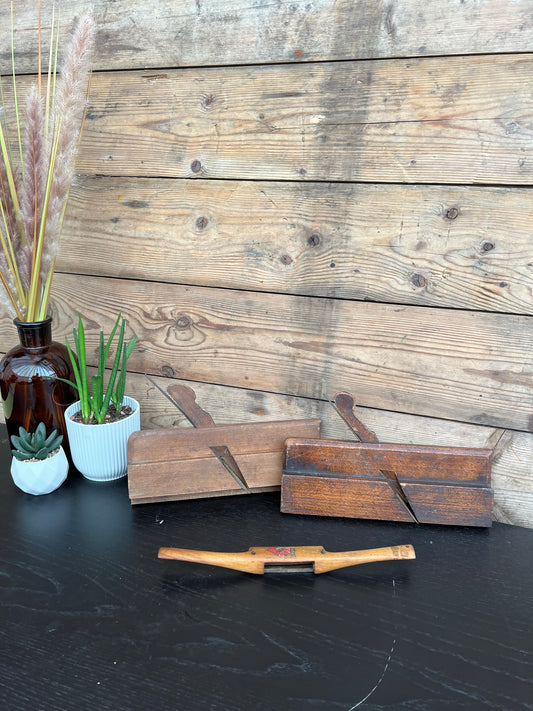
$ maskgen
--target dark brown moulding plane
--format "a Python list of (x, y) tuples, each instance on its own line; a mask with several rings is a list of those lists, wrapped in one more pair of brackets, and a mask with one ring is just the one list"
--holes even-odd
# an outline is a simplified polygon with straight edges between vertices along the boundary
[(334, 406), (360, 441), (354, 442), (318, 439), (290, 438), (286, 443), (281, 489), (281, 511), (287, 513), (471, 526), (488, 527), (492, 524), (493, 491), (490, 487), (492, 451), (488, 449), (380, 443), (376, 435), (356, 417), (354, 399), (347, 393), (338, 393), (334, 399)]

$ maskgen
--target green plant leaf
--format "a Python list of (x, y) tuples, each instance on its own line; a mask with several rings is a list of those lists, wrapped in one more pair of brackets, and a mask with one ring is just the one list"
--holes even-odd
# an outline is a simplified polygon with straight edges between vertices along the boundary
[(78, 318), (78, 331), (79, 347), (78, 356), (80, 373), (84, 400), (86, 401), (88, 408), (89, 396), (89, 390), (87, 373), (86, 352), (85, 334), (81, 316), (79, 313)]
[(12, 453), (14, 457), (20, 461), (26, 461), (34, 458), (34, 457), (33, 453), (23, 453), (17, 450), (12, 450)]
[(127, 374), (127, 362), (132, 353), (138, 337), (134, 335), (132, 339), (126, 344), (124, 346), (121, 370), (118, 381), (116, 391), (114, 395), (114, 403), (116, 408), (119, 409), (122, 405), (125, 392), (125, 385)]
[(98, 367), (98, 374), (103, 380), (105, 368), (106, 358), (107, 360), (106, 352), (104, 346), (104, 335), (103, 331), (100, 331), (99, 342)]
[(35, 452), (36, 451), (40, 450), (43, 446), (46, 439), (46, 429), (44, 423), (40, 422), (37, 427), (32, 440), (32, 444)]
[[(77, 384), (67, 379), (62, 378), (57, 376), (52, 377), (54, 378), (50, 377), (49, 379), (54, 379), (69, 385), (75, 389), (78, 390), (78, 388)], [(45, 379), (47, 378), (42, 378)]]
[(26, 431), (23, 427), (19, 427), (19, 436), (22, 443), (27, 447), (31, 447), (33, 437), (31, 433)]
[[(66, 339), (66, 344), (69, 355), (70, 360), (76, 383), (72, 385), (80, 392), (82, 388), (80, 372), (79, 373), (78, 363), (70, 345)], [(57, 379), (63, 382), (67, 382), (72, 383), (72, 381), (68, 381), (63, 378), (56, 376)]]
[(113, 341), (116, 332), (121, 318), (121, 313), (119, 313), (114, 325), (112, 331), (105, 348), (105, 354), (104, 363), (106, 362), (108, 357), (112, 341)]
[(33, 451), (31, 445), (21, 438), (14, 435), (10, 438), (13, 445), (18, 451), (31, 454)]
[(117, 385), (112, 395), (113, 404), (118, 411), (122, 405), (125, 389), (125, 383), (126, 375), (125, 364), (126, 344), (124, 345), (122, 363), (120, 373), (117, 381)]
[[(106, 345), (105, 352), (105, 360), (107, 363), (107, 360), (112, 342), (116, 333), (121, 317), (121, 313), (119, 313), (115, 322), (110, 336)], [(107, 389), (106, 394), (110, 391), (110, 397), (108, 400), (112, 401), (116, 408), (116, 397), (114, 389), (114, 383), (110, 377), (110, 382)], [(120, 346), (120, 338), (119, 340), (119, 348)]]
[(132, 353), (137, 341), (137, 337), (135, 334), (130, 341), (128, 343), (126, 347), (126, 353), (125, 357), (127, 361), (128, 360)]
[(104, 421), (107, 410), (104, 406), (103, 383), (103, 376), (97, 375), (93, 375), (91, 379), (92, 389), (92, 404), (95, 417), (100, 424)]
[(56, 429), (54, 429), (45, 441), (44, 446), (50, 449), (48, 450), (50, 451), (57, 448), (61, 445), (63, 439), (63, 435), (59, 435)]
[(122, 354), (122, 350), (125, 330), (125, 321), (123, 318), (119, 338), (119, 339), (111, 373), (104, 400), (104, 405), (107, 412), (113, 392)]
[(82, 418), (86, 423), (90, 418), (91, 409), (90, 404), (90, 397), (88, 389), (86, 369), (85, 341), (82, 321), (81, 317), (78, 313), (78, 325), (81, 326), (81, 330), (73, 329), (73, 335), (75, 348), (77, 357), (77, 362), (67, 338), (66, 344), (76, 383), (75, 385), (69, 381), (59, 378), (58, 379), (68, 383), (76, 388), (79, 396)]
[[(88, 394), (84, 391), (79, 367), (70, 345), (66, 339), (66, 344), (70, 360), (76, 383), (73, 383), (65, 379), (57, 377), (57, 379), (72, 386), (77, 390), (80, 401), (80, 405), (82, 416), (85, 419), (89, 414), (90, 409), (88, 401)], [(74, 328), (75, 341), (77, 342), (77, 335)]]

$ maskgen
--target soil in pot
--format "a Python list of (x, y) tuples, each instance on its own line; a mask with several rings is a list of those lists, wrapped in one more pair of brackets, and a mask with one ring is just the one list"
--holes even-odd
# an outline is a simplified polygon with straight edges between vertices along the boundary
[[(118, 411), (114, 405), (110, 405), (103, 424), (107, 424), (124, 419), (130, 416), (135, 411), (128, 405), (123, 405)], [(97, 425), (99, 424), (94, 416), (86, 423), (84, 422), (80, 411), (71, 416), (71, 420), (75, 422), (91, 425)]]

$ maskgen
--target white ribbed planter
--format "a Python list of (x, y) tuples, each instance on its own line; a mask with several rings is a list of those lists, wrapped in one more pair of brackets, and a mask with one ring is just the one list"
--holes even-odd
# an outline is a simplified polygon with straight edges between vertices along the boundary
[(139, 404), (135, 399), (125, 396), (122, 403), (129, 406), (135, 411), (128, 417), (114, 422), (98, 425), (88, 425), (72, 421), (70, 417), (81, 409), (79, 401), (69, 406), (65, 412), (65, 420), (72, 459), (75, 466), (86, 478), (95, 481), (111, 481), (127, 474), (127, 444), (129, 436), (134, 432), (140, 429), (140, 409)]
[(62, 447), (59, 447), (57, 453), (53, 456), (43, 460), (29, 461), (21, 461), (13, 457), (11, 467), (11, 475), (16, 486), (26, 493), (34, 495), (41, 495), (50, 493), (59, 487), (65, 480), (67, 476), (69, 467), (68, 460)]

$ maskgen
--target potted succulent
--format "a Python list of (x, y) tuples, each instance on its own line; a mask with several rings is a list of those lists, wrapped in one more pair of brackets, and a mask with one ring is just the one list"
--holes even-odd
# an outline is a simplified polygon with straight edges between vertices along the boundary
[[(127, 362), (136, 343), (136, 335), (126, 343), (125, 336), (125, 319), (119, 314), (107, 342), (104, 342), (104, 332), (100, 331), (97, 372), (89, 377), (87, 366), (85, 334), (81, 316), (78, 320), (78, 328), (73, 328), (75, 354), (67, 339), (67, 346), (76, 382), (70, 384), (78, 390), (79, 400), (68, 407), (65, 413), (65, 419), (73, 464), (86, 478), (97, 481), (107, 481), (123, 477), (127, 472), (127, 442), (130, 434), (140, 429), (140, 408), (136, 399), (124, 395), (127, 371)], [(113, 341), (120, 324), (120, 329), (115, 354), (107, 384), (104, 383), (105, 368)]]
[(67, 458), (61, 445), (63, 438), (55, 429), (47, 437), (45, 424), (41, 421), (33, 434), (20, 427), (18, 436), (11, 436), (13, 458), (11, 466), (11, 472), (14, 483), (24, 492), (35, 495), (47, 494), (58, 488), (66, 479), (69, 467)]

